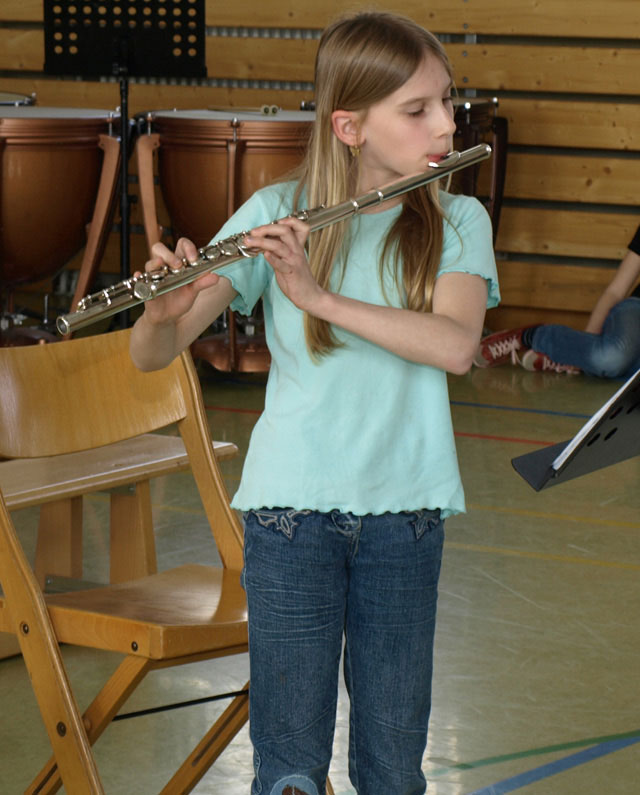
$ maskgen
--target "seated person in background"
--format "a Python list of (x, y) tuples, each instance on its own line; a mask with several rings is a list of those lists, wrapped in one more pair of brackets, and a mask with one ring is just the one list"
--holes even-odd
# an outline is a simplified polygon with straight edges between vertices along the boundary
[(600, 297), (590, 316), (584, 332), (560, 324), (543, 324), (496, 332), (483, 338), (473, 362), (480, 367), (491, 367), (512, 361), (531, 371), (549, 370), (557, 372), (574, 373), (581, 372), (603, 378), (628, 378), (640, 368), (640, 285), (629, 295), (640, 276), (640, 225), (613, 278)]

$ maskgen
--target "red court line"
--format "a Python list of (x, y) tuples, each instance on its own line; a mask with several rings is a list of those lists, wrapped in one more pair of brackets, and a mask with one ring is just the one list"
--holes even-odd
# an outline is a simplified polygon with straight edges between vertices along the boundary
[(555, 442), (543, 441), (539, 440), (525, 439), (513, 437), (507, 437), (483, 434), (479, 434), (459, 432), (454, 432), (455, 436), (490, 440), (516, 443), (533, 444), (543, 446), (550, 446), (557, 443)]
[[(461, 437), (472, 438), (514, 443), (531, 444), (543, 446), (552, 446), (555, 442), (510, 437), (471, 433), (455, 432), (454, 435)], [(251, 414), (261, 414), (263, 410), (231, 407), (225, 406), (214, 406), (206, 405), (206, 410), (210, 411), (229, 412)]]

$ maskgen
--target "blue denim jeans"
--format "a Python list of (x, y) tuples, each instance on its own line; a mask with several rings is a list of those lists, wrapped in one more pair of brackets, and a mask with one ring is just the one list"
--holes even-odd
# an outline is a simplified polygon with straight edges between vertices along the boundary
[(640, 298), (630, 297), (616, 304), (610, 311), (606, 319), (601, 333), (597, 335), (575, 330), (563, 325), (548, 324), (540, 326), (533, 331), (531, 339), (533, 349), (548, 356), (551, 360), (563, 364), (569, 364), (579, 368), (588, 374), (606, 378), (628, 378), (640, 368)]
[(333, 744), (341, 651), (344, 634), (344, 674), (350, 700), (349, 775), (358, 795), (421, 795), (427, 788), (421, 765), (426, 743), (430, 703), (437, 589), (445, 530), (438, 510), (361, 516), (346, 513), (267, 509), (245, 513), (245, 566), (243, 576), (249, 607), (250, 693), (250, 734), (254, 749), (255, 775), (251, 795), (324, 795)]

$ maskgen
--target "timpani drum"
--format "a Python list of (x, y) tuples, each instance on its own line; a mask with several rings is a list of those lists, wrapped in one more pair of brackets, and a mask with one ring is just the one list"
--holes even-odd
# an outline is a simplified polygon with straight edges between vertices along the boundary
[(200, 246), (205, 245), (239, 206), (259, 188), (290, 171), (300, 162), (314, 115), (308, 112), (279, 110), (276, 114), (266, 115), (260, 109), (254, 112), (229, 110), (193, 110), (157, 111), (146, 115), (148, 136), (141, 135), (137, 142), (138, 160), (146, 158), (148, 167), (139, 168), (145, 225), (149, 246), (157, 239), (157, 219), (152, 217), (156, 209), (148, 205), (154, 201), (148, 180), (142, 185), (143, 174), (149, 175), (149, 150), (157, 149), (157, 169), (162, 197), (169, 213), (174, 240), (184, 235)]
[(87, 226), (92, 219), (101, 177), (103, 151), (100, 147), (101, 136), (110, 136), (115, 114), (106, 110), (28, 106), (1, 106), (0, 112), (0, 267), (5, 288), (38, 281), (54, 275), (85, 245)]
[[(143, 117), (148, 132), (137, 137), (136, 148), (144, 224), (149, 248), (161, 237), (163, 230), (158, 222), (155, 199), (153, 154), (157, 149), (157, 170), (161, 195), (169, 215), (174, 241), (183, 235), (203, 247), (240, 205), (258, 189), (288, 173), (300, 163), (315, 115), (308, 111), (286, 111), (275, 108), (265, 115), (264, 109), (229, 109), (221, 110), (156, 111)], [(261, 308), (259, 304), (255, 318), (237, 320), (232, 312), (226, 314), (226, 327), (219, 333), (198, 340), (190, 347), (193, 358), (203, 358), (218, 370), (260, 373), (269, 369), (270, 359), (261, 329)]]

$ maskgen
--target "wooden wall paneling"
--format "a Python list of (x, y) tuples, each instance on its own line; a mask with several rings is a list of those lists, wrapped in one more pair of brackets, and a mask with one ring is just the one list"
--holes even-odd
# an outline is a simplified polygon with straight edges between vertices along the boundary
[(459, 89), (468, 87), (479, 89), (542, 92), (570, 92), (594, 94), (604, 94), (637, 95), (639, 90), (638, 79), (640, 72), (640, 49), (604, 46), (580, 46), (485, 43), (480, 44), (452, 43), (445, 46), (454, 66), (456, 82)]
[[(516, 149), (509, 154), (505, 185), (505, 197), (528, 200), (624, 205), (633, 205), (638, 199), (638, 186), (640, 182), (640, 159), (633, 159), (585, 153), (568, 153), (564, 151), (540, 151), (531, 153)], [(489, 187), (486, 171), (481, 171), (478, 186), (480, 195), (487, 195)]]
[(0, 21), (23, 22), (39, 22), (43, 20), (44, 13), (42, 0), (3, 0), (0, 10)]
[(265, 38), (242, 36), (238, 37), (216, 36), (208, 36), (206, 46), (206, 58), (209, 77), (215, 77), (254, 80), (313, 81), (314, 61), (318, 44), (317, 40), (309, 39)]
[(42, 71), (44, 67), (44, 30), (0, 27), (0, 69), (5, 70), (31, 71), (38, 72)]
[(498, 270), (502, 297), (505, 303), (511, 306), (525, 308), (533, 304), (546, 310), (584, 311), (585, 302), (594, 306), (604, 287), (610, 282), (614, 272), (612, 268), (569, 265), (537, 264), (532, 268), (531, 263), (514, 260), (507, 263), (498, 261)]
[(463, 10), (462, 15), (467, 26), (464, 31), (473, 34), (484, 33), (497, 35), (616, 38), (627, 39), (640, 37), (640, 18), (636, 0), (552, 0), (462, 0)]
[(613, 276), (614, 268), (549, 264), (514, 261), (504, 262), (498, 260), (498, 270), (502, 301), (500, 306), (488, 312), (486, 321), (490, 328), (499, 329), (544, 322), (551, 323), (562, 323), (583, 330), (586, 316), (585, 307), (593, 307), (599, 296)]
[(505, 300), (497, 307), (487, 311), (485, 322), (485, 327), (494, 331), (498, 330), (509, 329), (544, 323), (559, 323), (580, 330), (584, 329), (588, 315), (588, 311), (550, 310), (537, 306), (520, 307), (511, 305)]
[[(271, 0), (267, 3), (257, 3), (253, 0), (238, 0), (238, 2), (221, 4), (216, 0), (207, 0), (206, 20), (208, 25), (236, 27), (309, 28), (322, 29), (332, 20), (346, 13), (363, 9), (370, 9), (372, 4), (363, 0), (345, 3), (344, 0), (322, 0), (312, 3), (304, 3), (297, 0)], [(465, 0), (432, 0), (428, 3), (418, 0), (386, 0), (379, 8), (395, 12), (409, 16), (433, 31), (464, 33), (464, 24)]]
[[(631, 38), (640, 36), (640, 20), (638, 16), (636, 0), (548, 0), (445, 0), (431, 0), (427, 5), (421, 0), (387, 0), (382, 7), (411, 17), (435, 31), (450, 33), (543, 36), (598, 36), (604, 38)], [(271, 0), (267, 3), (250, 0), (236, 0), (232, 3), (221, 3), (216, 0), (206, 0), (206, 24), (210, 26), (306, 28), (322, 28), (331, 19), (350, 10), (371, 7), (371, 3), (358, 1), (346, 4), (341, 0), (320, 0), (312, 4), (302, 3), (298, 0)], [(3, 0), (0, 16), (1, 20), (17, 22), (38, 22), (43, 20), (42, 0)]]
[(551, 98), (539, 99), (534, 96), (520, 98), (510, 96), (500, 97), (499, 114), (507, 118), (509, 125), (509, 140), (510, 144), (547, 147), (579, 147), (619, 150), (640, 150), (640, 101), (634, 96), (625, 102), (555, 99)]
[[(640, 23), (636, 0), (528, 0), (428, 0), (386, 0), (380, 7), (409, 16), (434, 31), (452, 33), (541, 36), (572, 36), (612, 38), (640, 37)], [(253, 0), (236, 0), (232, 3), (220, 3), (216, 0), (207, 0), (207, 25), (283, 27), (324, 27), (330, 19), (351, 10), (372, 7), (370, 2), (357, 2), (345, 3), (341, 0), (319, 0), (313, 4), (303, 3), (298, 0), (272, 0), (268, 3), (257, 3)]]
[(581, 257), (595, 259), (618, 260), (622, 258), (640, 220), (637, 216), (624, 213), (580, 211), (569, 209), (509, 206), (503, 206), (498, 237), (496, 247), (498, 251), (520, 254), (554, 256), (560, 261), (564, 257)]

